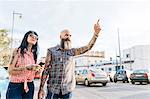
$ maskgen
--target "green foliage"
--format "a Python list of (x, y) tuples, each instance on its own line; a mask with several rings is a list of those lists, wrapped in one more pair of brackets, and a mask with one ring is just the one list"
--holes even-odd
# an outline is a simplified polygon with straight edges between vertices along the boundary
[(1, 29), (0, 32), (0, 49), (3, 48), (5, 48), (9, 46), (10, 42), (10, 40), (7, 33), (8, 31), (4, 29)]
[(9, 32), (5, 29), (0, 29), (0, 65), (5, 66), (7, 65), (10, 59), (10, 50), (9, 46), (11, 42), (10, 38), (8, 37), (8, 33), (6, 32)]

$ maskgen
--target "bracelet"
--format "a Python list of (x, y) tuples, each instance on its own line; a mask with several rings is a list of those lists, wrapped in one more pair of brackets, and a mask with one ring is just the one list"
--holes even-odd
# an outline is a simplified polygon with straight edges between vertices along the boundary
[(98, 37), (98, 36), (95, 32), (94, 35), (97, 39)]
[(32, 68), (28, 68), (28, 66), (26, 66), (25, 69), (28, 70), (32, 70)]
[(28, 70), (29, 70), (29, 67), (28, 69), (26, 65), (25, 69)]

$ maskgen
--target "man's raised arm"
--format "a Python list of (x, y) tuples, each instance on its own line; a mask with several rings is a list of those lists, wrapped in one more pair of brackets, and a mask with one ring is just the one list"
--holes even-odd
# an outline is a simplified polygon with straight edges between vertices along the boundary
[(95, 25), (94, 23), (94, 34), (92, 38), (88, 44), (88, 45), (78, 48), (75, 48), (74, 52), (75, 50), (74, 55), (79, 55), (84, 53), (91, 49), (95, 43), (97, 38), (98, 38), (99, 33), (101, 29), (99, 23), (99, 19)]

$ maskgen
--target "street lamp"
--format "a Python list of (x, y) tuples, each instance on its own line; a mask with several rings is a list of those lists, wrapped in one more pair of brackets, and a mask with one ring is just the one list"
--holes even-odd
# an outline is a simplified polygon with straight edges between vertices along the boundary
[(12, 52), (11, 54), (12, 50), (13, 42), (13, 38), (14, 26), (15, 19), (15, 15), (19, 15), (19, 18), (22, 18), (22, 13), (20, 13), (13, 11), (12, 15), (13, 13), (12, 23), (12, 27), (11, 34), (12, 32), (11, 37), (11, 45), (10, 50), (11, 56), (12, 58)]
[(131, 47), (130, 50), (130, 57), (129, 55), (130, 61), (130, 70), (132, 70), (132, 66), (131, 57)]
[(12, 29), (11, 33), (12, 31), (11, 38), (11, 51), (12, 49), (13, 41), (13, 37), (14, 27), (14, 23), (15, 15), (19, 15), (20, 18), (22, 18), (22, 13), (20, 13), (13, 11), (13, 15), (12, 24)]
[(121, 68), (122, 66), (121, 54), (120, 43), (120, 37), (119, 32), (119, 28), (117, 29), (118, 33), (118, 41), (119, 53), (120, 65)]

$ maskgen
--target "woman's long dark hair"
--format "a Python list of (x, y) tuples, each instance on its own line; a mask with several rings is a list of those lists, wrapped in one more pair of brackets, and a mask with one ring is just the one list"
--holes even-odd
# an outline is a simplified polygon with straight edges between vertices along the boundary
[[(29, 49), (28, 48), (28, 44), (27, 40), (30, 33), (31, 35), (31, 33), (36, 35), (38, 38), (38, 34), (36, 32), (32, 31), (28, 31), (24, 36), (20, 46), (17, 48), (20, 49), (20, 52), (23, 57), (24, 57), (25, 50)], [(38, 40), (35, 45), (33, 45), (31, 49), (33, 53), (35, 62), (37, 62), (38, 46)]]

